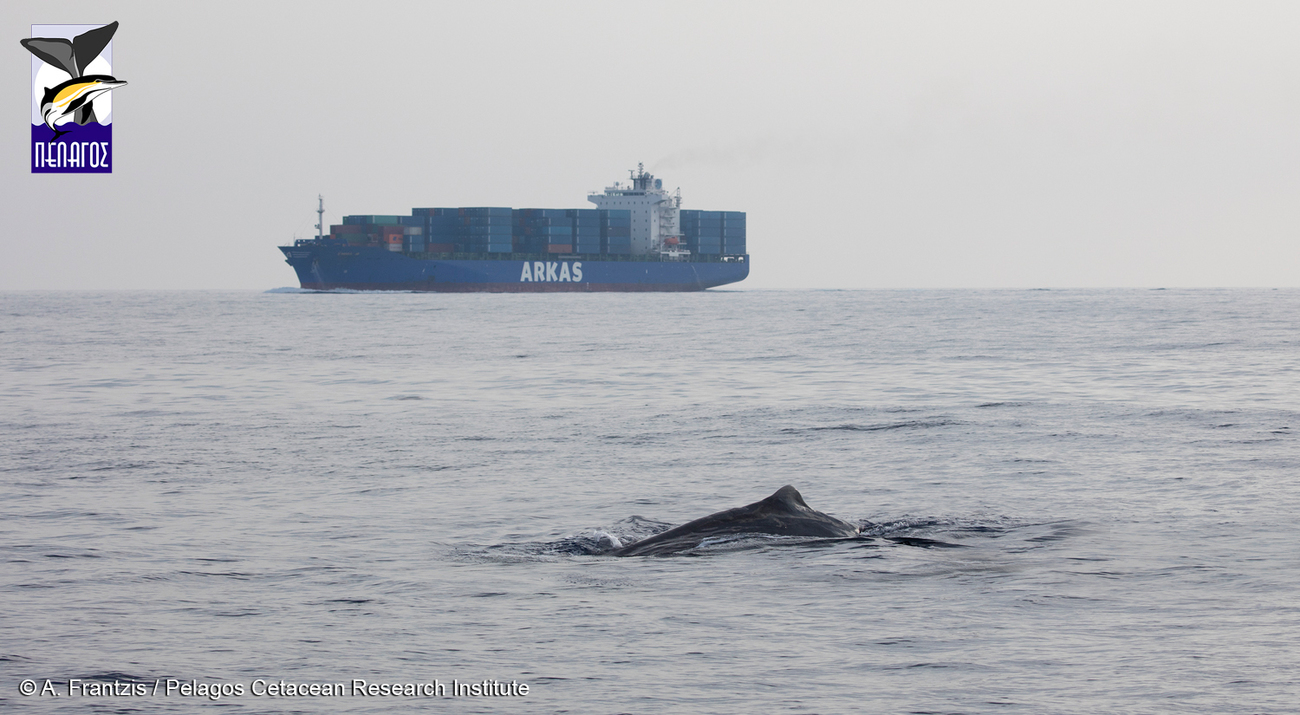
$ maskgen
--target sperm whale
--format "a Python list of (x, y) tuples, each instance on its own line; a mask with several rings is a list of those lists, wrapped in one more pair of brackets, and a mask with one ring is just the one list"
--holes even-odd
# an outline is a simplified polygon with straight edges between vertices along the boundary
[(694, 548), (707, 538), (727, 535), (756, 534), (834, 538), (847, 538), (859, 535), (859, 527), (810, 508), (792, 485), (785, 485), (767, 498), (746, 506), (730, 509), (703, 517), (642, 540), (610, 550), (609, 555), (622, 556), (666, 555)]

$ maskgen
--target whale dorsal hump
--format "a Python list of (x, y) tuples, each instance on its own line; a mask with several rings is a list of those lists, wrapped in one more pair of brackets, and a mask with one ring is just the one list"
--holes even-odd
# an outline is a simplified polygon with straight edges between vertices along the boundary
[(785, 485), (779, 489), (772, 495), (763, 501), (771, 507), (784, 511), (797, 511), (810, 509), (796, 488), (791, 485)]

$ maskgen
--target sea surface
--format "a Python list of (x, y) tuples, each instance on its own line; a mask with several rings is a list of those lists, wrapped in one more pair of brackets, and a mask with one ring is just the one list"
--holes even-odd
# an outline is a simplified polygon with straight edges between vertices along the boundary
[[(343, 713), (1300, 713), (1300, 290), (1243, 290), (721, 291), (687, 294), (492, 295), (266, 292), (0, 292), (0, 711), (30, 713)], [(814, 508), (863, 526), (862, 538), (833, 541), (762, 538), (711, 541), (678, 556), (617, 558), (596, 553), (603, 534), (630, 541), (668, 526), (761, 499), (788, 483)], [(265, 689), (343, 685), (444, 686), (443, 695), (270, 695)], [(449, 688), (489, 680), (516, 693), (475, 697)]]

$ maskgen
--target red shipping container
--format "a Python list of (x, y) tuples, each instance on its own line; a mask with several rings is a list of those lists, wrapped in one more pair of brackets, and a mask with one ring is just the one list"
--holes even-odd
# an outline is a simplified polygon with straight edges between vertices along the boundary
[(455, 251), (455, 244), (428, 243), (425, 248), (426, 252), (435, 253), (451, 253)]
[(367, 233), (367, 227), (359, 225), (331, 225), (330, 229), (330, 233), (334, 235), (357, 234), (363, 234)]
[(566, 254), (572, 252), (572, 244), (552, 244), (547, 246), (548, 253), (553, 253)]

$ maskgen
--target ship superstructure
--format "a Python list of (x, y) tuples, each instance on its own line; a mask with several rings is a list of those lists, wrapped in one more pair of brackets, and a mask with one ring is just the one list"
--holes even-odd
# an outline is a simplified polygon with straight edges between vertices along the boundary
[(602, 210), (628, 211), (630, 220), (630, 251), (635, 255), (671, 251), (680, 256), (687, 249), (680, 248), (679, 216), (681, 199), (679, 190), (674, 196), (663, 189), (662, 180), (644, 171), (644, 166), (639, 164), (637, 169), (630, 172), (630, 184), (625, 186), (619, 181), (605, 189), (604, 193), (589, 195), (588, 201), (595, 204)]

